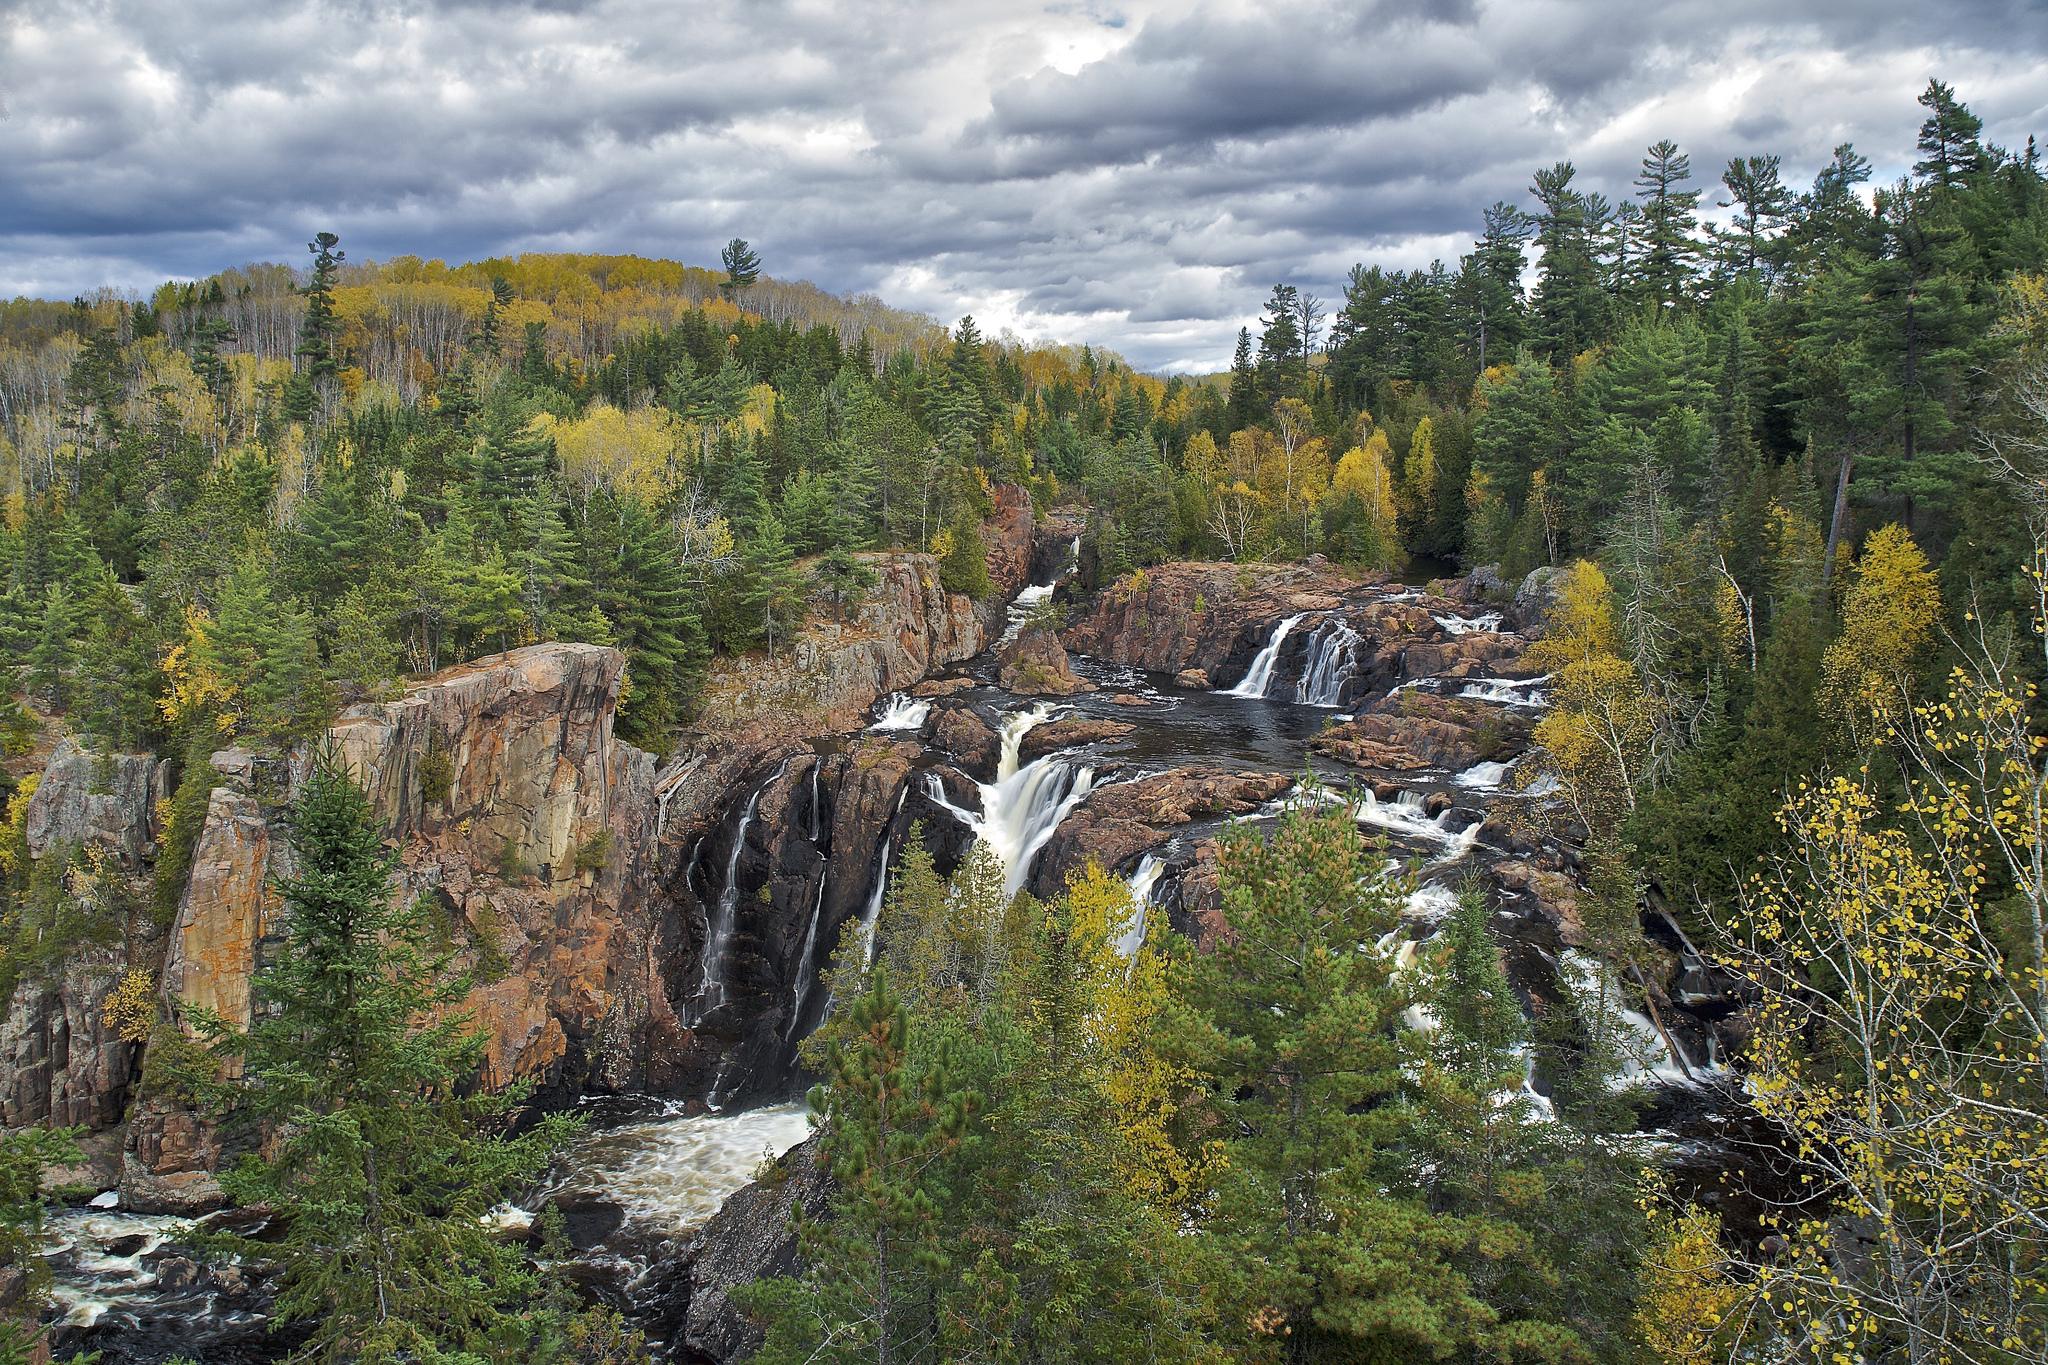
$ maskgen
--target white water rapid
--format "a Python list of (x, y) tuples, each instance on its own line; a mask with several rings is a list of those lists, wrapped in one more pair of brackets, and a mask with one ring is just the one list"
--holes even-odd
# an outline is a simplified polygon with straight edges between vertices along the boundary
[(893, 732), (914, 733), (922, 729), (931, 711), (930, 702), (913, 698), (905, 692), (893, 692), (884, 700), (877, 718), (867, 728), (873, 732)]
[(1116, 951), (1128, 961), (1134, 958), (1144, 939), (1151, 897), (1166, 868), (1165, 862), (1157, 854), (1149, 852), (1143, 856), (1127, 882), (1135, 908), (1133, 919), (1116, 941)]
[(1006, 714), (1000, 729), (1001, 752), (995, 781), (977, 784), (981, 800), (981, 812), (968, 811), (951, 801), (936, 773), (925, 773), (925, 790), (934, 803), (965, 824), (994, 851), (1005, 870), (1005, 894), (1013, 895), (1022, 888), (1037, 854), (1064, 819), (1094, 788), (1094, 768), (1075, 764), (1059, 754), (1047, 754), (1026, 765), (1019, 762), (1023, 737), (1032, 729), (1053, 717), (1056, 708), (1043, 703)]

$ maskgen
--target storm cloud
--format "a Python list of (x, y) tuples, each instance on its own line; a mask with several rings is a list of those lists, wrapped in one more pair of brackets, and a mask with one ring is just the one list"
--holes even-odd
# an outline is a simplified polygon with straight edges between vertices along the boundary
[(819, 0), (683, 5), (645, 0), (279, 3), (275, 0), (0, 0), (0, 293), (64, 297), (104, 284), (135, 290), (253, 260), (297, 260), (313, 230), (336, 230), (355, 259), (411, 254), (455, 260), (526, 250), (628, 251), (708, 264), (731, 235), (751, 238), (771, 272), (1028, 337), (1096, 342), (1160, 370), (1217, 369), (1276, 279), (1334, 297), (1355, 260), (1414, 267), (1467, 250), (1485, 203), (1524, 202), (1532, 169), (1569, 156), (1590, 185), (1623, 195), (1645, 144), (1668, 135), (1687, 151), (1710, 204), (1729, 156), (1776, 151), (1798, 184), (1848, 140), (1892, 177), (1910, 165), (1919, 91), (1931, 75), (1951, 81), (2006, 146), (2048, 124), (2048, 5), (2039, 0), (1722, 0), (1712, 5), (1636, 0), (1494, 0), (1280, 5), (823, 3)]

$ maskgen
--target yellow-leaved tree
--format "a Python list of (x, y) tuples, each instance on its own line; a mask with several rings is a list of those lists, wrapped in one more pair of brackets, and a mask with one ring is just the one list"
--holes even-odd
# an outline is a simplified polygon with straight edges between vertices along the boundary
[[(1745, 1071), (1751, 1104), (1788, 1136), (1809, 1185), (1775, 1217), (1785, 1249), (1753, 1268), (1758, 1292), (1750, 1327), (1773, 1338), (1769, 1359), (1996, 1362), (2048, 1359), (2048, 1089), (2044, 1089), (2038, 964), (2000, 942), (1997, 906), (2005, 879), (1993, 875), (1995, 834), (1977, 819), (1974, 806), (1918, 779), (1904, 810), (1891, 810), (1863, 783), (1838, 776), (1798, 795), (1781, 815), (1786, 847), (1748, 889), (1725, 961), (1753, 1002)], [(1921, 709), (1929, 746), (1973, 746), (1971, 714), (1946, 703)], [(2038, 747), (2028, 762), (2036, 795), (2041, 772)], [(2023, 840), (2037, 839), (2042, 826), (2029, 814)]]
[(1528, 662), (1550, 673), (1553, 705), (1535, 731), (1564, 797), (1585, 827), (1597, 832), (1611, 829), (1635, 804), (1656, 734), (1657, 709), (1630, 662), (1620, 654), (1621, 640), (1607, 578), (1597, 565), (1580, 559), (1562, 571), (1545, 630), (1525, 656)]
[(1065, 901), (1087, 988), (1086, 1026), (1101, 1073), (1097, 1082), (1113, 1106), (1123, 1141), (1114, 1153), (1120, 1174), (1130, 1191), (1150, 1204), (1184, 1210), (1194, 1191), (1202, 1188), (1208, 1148), (1196, 1148), (1192, 1155), (1175, 1141), (1174, 1123), (1181, 1105), (1196, 1085), (1193, 1069), (1166, 1056), (1158, 1045), (1170, 999), (1161, 934), (1148, 924), (1128, 885), (1092, 861), (1069, 878)]
[(1842, 629), (1823, 656), (1821, 701), (1824, 714), (1857, 742), (1867, 744), (1883, 738), (1905, 713), (1912, 680), (1934, 639), (1941, 606), (1935, 571), (1905, 528), (1892, 523), (1869, 533), (1842, 604)]
[(1330, 485), (1331, 497), (1353, 502), (1360, 510), (1359, 533), (1356, 549), (1359, 560), (1377, 567), (1391, 567), (1400, 557), (1397, 504), (1390, 469), (1390, 446), (1383, 430), (1375, 430), (1362, 446), (1352, 448), (1341, 457)]

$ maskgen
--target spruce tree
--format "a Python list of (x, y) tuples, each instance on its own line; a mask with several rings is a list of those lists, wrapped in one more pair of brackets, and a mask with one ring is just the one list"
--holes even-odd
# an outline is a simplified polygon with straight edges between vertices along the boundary
[(217, 1246), (281, 1266), (275, 1318), (308, 1326), (312, 1359), (371, 1362), (508, 1358), (528, 1334), (519, 1314), (538, 1289), (520, 1249), (500, 1240), (485, 1222), (487, 1212), (533, 1179), (574, 1131), (571, 1119), (548, 1116), (516, 1137), (506, 1136), (517, 1089), (492, 1093), (476, 1086), (487, 1042), (459, 1007), (469, 982), (433, 946), (432, 922), (422, 903), (395, 901), (390, 884), (395, 866), (363, 792), (328, 750), (319, 754), (290, 813), (295, 874), (280, 883), (282, 943), (254, 978), (257, 1018), (244, 1034), (204, 1021), (217, 1049), (241, 1064), (229, 1093), (268, 1136), (261, 1149), (223, 1174), (223, 1186), (238, 1203), (267, 1207), (283, 1229), (275, 1241), (222, 1234)]
[(288, 384), (285, 397), (285, 416), (296, 421), (307, 421), (317, 412), (320, 399), (341, 371), (338, 349), (340, 322), (334, 311), (334, 292), (345, 253), (337, 250), (339, 237), (323, 230), (307, 246), (314, 259), (313, 272), (306, 290), (307, 305), (295, 354), (300, 363)]

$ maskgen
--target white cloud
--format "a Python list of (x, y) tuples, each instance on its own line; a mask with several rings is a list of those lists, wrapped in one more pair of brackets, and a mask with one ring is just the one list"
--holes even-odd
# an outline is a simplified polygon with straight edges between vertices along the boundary
[(653, 0), (282, 3), (0, 0), (0, 293), (68, 295), (106, 282), (133, 289), (258, 258), (297, 259), (312, 230), (332, 226), (356, 258), (412, 253), (451, 259), (559, 247), (643, 252), (707, 263), (732, 234), (752, 238), (774, 272), (953, 318), (971, 310), (990, 331), (1108, 345), (1161, 370), (1217, 368), (1276, 278), (1290, 278), (1334, 301), (1353, 260), (1412, 267), (1462, 251), (1492, 199), (1520, 200), (1534, 167), (1570, 156), (1592, 185), (1622, 194), (1645, 143), (1667, 135), (1681, 142), (1711, 200), (1713, 172), (1733, 154), (1780, 152), (1794, 181), (1809, 176), (1836, 142), (1853, 139), (1887, 176), (1909, 164), (1925, 78), (1951, 79), (1997, 139), (2015, 145), (2048, 114), (2039, 9), (2023, 0), (1960, 0), (1945, 6), (1858, 0), (1726, 0), (1710, 8), (1629, 0), (1495, 0), (1481, 4), (1113, 4), (713, 3), (680, 8)]

